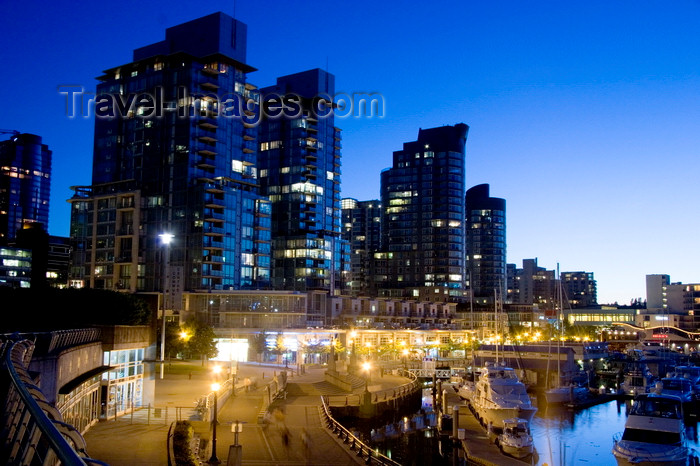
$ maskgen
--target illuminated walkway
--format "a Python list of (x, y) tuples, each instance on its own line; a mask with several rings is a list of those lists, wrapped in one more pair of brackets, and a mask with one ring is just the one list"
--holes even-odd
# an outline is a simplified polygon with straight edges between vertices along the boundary
[[(288, 379), (287, 398), (275, 401), (272, 408), (280, 408), (284, 415), (267, 427), (257, 422), (266, 392), (261, 387), (283, 368), (248, 365), (239, 365), (239, 381), (247, 377), (257, 381), (258, 388), (247, 392), (243, 391), (220, 407), (217, 434), (217, 457), (225, 465), (230, 447), (235, 441), (230, 425), (237, 420), (244, 423), (239, 438), (243, 453), (243, 464), (287, 465), (304, 464), (340, 466), (365, 463), (341, 441), (330, 433), (321, 423), (319, 414), (320, 394), (338, 395), (346, 393), (323, 381), (325, 368), (307, 368), (306, 374), (293, 376)], [(102, 422), (90, 429), (85, 436), (90, 455), (113, 466), (156, 465), (167, 465), (166, 441), (170, 421), (165, 421), (162, 409), (159, 417), (150, 417), (150, 425), (145, 424), (142, 413), (132, 422), (129, 415), (110, 421)], [(177, 407), (192, 407), (197, 393), (203, 395), (209, 392), (210, 378), (202, 374), (172, 374), (166, 372), (165, 380), (156, 380), (156, 406), (169, 406), (169, 416), (174, 416)], [(370, 384), (371, 392), (403, 385), (408, 380), (397, 376), (386, 375)], [(201, 434), (208, 451), (210, 431), (207, 423), (195, 421), (195, 429)], [(289, 442), (286, 448), (283, 441), (284, 428), (289, 429)], [(309, 436), (308, 448), (301, 442), (304, 430)], [(200, 454), (204, 460), (209, 459), (210, 451)], [(361, 391), (365, 387), (357, 387), (354, 391)]]

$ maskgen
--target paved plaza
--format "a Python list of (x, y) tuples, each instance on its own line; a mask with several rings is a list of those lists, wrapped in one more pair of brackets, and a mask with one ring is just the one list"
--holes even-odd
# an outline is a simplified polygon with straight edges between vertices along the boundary
[[(295, 368), (288, 369), (292, 375), (288, 378), (287, 397), (273, 402), (271, 409), (276, 412), (269, 423), (259, 423), (259, 415), (268, 393), (263, 388), (285, 367), (240, 364), (238, 370), (239, 384), (249, 378), (252, 384), (250, 390), (240, 389), (219, 408), (216, 457), (226, 465), (230, 446), (235, 444), (231, 424), (238, 420), (243, 426), (237, 442), (242, 446), (242, 464), (259, 465), (352, 465), (365, 463), (322, 425), (319, 408), (321, 395), (329, 394), (336, 395), (351, 393), (343, 391), (324, 381), (325, 366), (307, 366), (304, 374), (296, 374)], [(192, 367), (179, 362), (167, 367), (164, 378), (156, 380), (155, 404), (158, 410), (143, 410), (94, 425), (85, 435), (90, 456), (114, 466), (167, 465), (167, 438), (170, 425), (177, 417), (187, 418), (192, 414), (196, 399), (210, 391), (211, 372), (205, 368)], [(408, 379), (392, 375), (372, 378), (370, 392), (403, 385)], [(202, 437), (205, 450), (200, 455), (205, 462), (210, 457), (211, 433), (209, 422), (194, 422), (196, 432)], [(355, 393), (361, 392), (365, 387), (354, 388)]]

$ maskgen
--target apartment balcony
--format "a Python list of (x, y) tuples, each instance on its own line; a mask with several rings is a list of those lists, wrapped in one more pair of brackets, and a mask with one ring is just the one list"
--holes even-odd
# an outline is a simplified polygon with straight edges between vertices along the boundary
[(218, 77), (219, 73), (220, 73), (218, 69), (216, 69), (209, 67), (205, 66), (205, 67), (201, 69), (201, 72), (206, 75), (213, 77)]
[(205, 183), (204, 188), (206, 193), (211, 193), (220, 194), (224, 193), (223, 189), (218, 185), (214, 183)]
[(215, 144), (218, 140), (210, 135), (199, 135), (198, 137), (197, 135), (197, 140), (206, 143), (211, 144)]
[(213, 170), (216, 168), (215, 165), (211, 164), (209, 160), (201, 160), (197, 162), (196, 163), (196, 167), (205, 170)]
[(224, 263), (224, 259), (222, 256), (208, 255), (203, 257), (203, 263), (208, 264), (222, 264)]
[(316, 153), (313, 153), (307, 152), (304, 156), (307, 161), (307, 163), (310, 162), (315, 162), (318, 160), (317, 157)]
[(210, 250), (223, 250), (224, 245), (221, 236), (205, 236), (203, 239), (203, 248)]
[(203, 271), (202, 274), (203, 277), (209, 277), (222, 278), (223, 276), (223, 271), (219, 270), (210, 270), (208, 271)]
[(205, 209), (204, 212), (204, 221), (207, 222), (223, 222), (224, 220), (224, 215), (223, 211), (219, 212), (211, 209)]
[(223, 236), (225, 232), (223, 227), (219, 227), (214, 225), (215, 224), (208, 224), (203, 227), (203, 229), (204, 235), (209, 236)]
[(215, 91), (219, 89), (218, 78), (218, 72), (216, 75), (203, 73), (199, 78), (199, 86), (204, 89), (207, 90)]
[(196, 124), (201, 128), (206, 129), (204, 130), (214, 131), (219, 127), (218, 122), (215, 118), (207, 117), (202, 117), (197, 120)]

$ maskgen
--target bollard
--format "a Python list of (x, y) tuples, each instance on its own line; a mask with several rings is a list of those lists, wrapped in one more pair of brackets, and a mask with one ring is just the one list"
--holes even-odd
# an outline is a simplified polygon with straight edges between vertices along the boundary
[(150, 425), (150, 423), (151, 407), (150, 403), (148, 404), (147, 425)]
[(458, 439), (459, 419), (459, 405), (455, 405), (454, 407), (453, 405), (453, 434), (452, 432), (453, 439), (457, 440)]

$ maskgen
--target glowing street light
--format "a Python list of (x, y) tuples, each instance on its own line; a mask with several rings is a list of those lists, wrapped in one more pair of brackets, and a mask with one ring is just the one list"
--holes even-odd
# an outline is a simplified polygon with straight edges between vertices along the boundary
[(166, 285), (168, 285), (166, 282), (169, 272), (170, 251), (169, 246), (175, 236), (171, 233), (163, 233), (158, 235), (162, 243), (165, 247), (165, 258), (164, 262), (165, 266), (165, 271), (162, 282), (163, 297), (162, 310), (162, 322), (161, 345), (161, 363), (160, 378), (164, 379), (165, 343), (166, 321)]
[(366, 372), (365, 383), (365, 392), (368, 392), (368, 383), (370, 376), (370, 371), (372, 367), (371, 363), (367, 361), (365, 361), (362, 365), (362, 370)]

